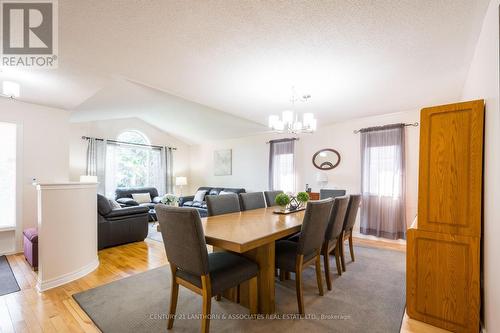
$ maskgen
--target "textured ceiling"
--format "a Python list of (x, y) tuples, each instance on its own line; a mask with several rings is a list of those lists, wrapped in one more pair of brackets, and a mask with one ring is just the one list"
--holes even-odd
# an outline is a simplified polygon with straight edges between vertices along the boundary
[[(218, 117), (234, 125), (236, 134), (245, 135), (264, 128), (254, 123), (265, 124), (269, 114), (279, 112), (289, 106), (290, 89), (294, 85), (298, 92), (312, 94), (311, 101), (297, 106), (298, 110), (315, 112), (321, 125), (350, 118), (414, 109), (433, 104), (450, 102), (459, 98), (486, 8), (489, 0), (416, 0), (248, 1), (205, 1), (59, 0), (59, 69), (55, 71), (23, 72), (6, 70), (0, 74), (0, 79), (13, 78), (21, 82), (24, 100), (74, 110), (74, 120), (87, 120), (100, 117), (121, 117), (134, 111), (131, 107), (125, 108), (119, 97), (126, 93), (136, 98), (133, 103), (141, 117), (160, 121), (157, 125), (181, 137), (186, 135), (179, 130), (188, 126), (162, 126), (172, 120), (170, 112), (157, 106), (164, 100), (182, 98), (194, 104), (184, 103), (185, 110), (194, 110), (193, 118), (207, 111), (213, 121), (200, 124), (210, 127), (212, 133), (223, 128), (217, 128)], [(143, 92), (144, 86), (153, 87), (155, 95), (164, 94), (163, 98), (152, 98)], [(122, 78), (139, 83), (135, 89), (116, 78)], [(249, 120), (245, 127), (238, 117)], [(237, 116), (231, 117), (217, 110)]]

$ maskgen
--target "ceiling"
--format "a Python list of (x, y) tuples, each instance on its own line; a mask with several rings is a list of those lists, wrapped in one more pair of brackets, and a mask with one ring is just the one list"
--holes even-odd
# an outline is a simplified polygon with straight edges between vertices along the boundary
[(221, 0), (217, 1), (59, 0), (59, 70), (25, 71), (5, 68), (0, 74), (0, 80), (11, 79), (21, 83), (23, 100), (70, 110), (74, 121), (82, 121), (137, 116), (175, 135), (195, 140), (241, 136), (266, 130), (267, 116), (290, 107), (289, 101), (292, 85), (301, 94), (312, 94), (311, 101), (297, 104), (297, 110), (315, 112), (319, 126), (351, 118), (417, 109), (428, 105), (451, 102), (459, 99), (489, 0), (416, 0), (246, 1)]

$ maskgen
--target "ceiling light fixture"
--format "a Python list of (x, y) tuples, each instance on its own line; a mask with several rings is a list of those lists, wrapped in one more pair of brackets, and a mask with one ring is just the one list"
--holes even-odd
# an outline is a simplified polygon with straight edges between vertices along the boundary
[(314, 117), (313, 113), (302, 113), (302, 121), (299, 121), (299, 117), (298, 112), (295, 111), (295, 102), (307, 102), (311, 97), (311, 95), (303, 95), (302, 97), (298, 97), (293, 86), (292, 89), (292, 96), (290, 100), (292, 104), (292, 110), (286, 110), (282, 112), (281, 118), (277, 115), (270, 115), (268, 119), (268, 126), (274, 131), (278, 133), (289, 133), (293, 134), (308, 133), (313, 133), (317, 127), (317, 121)]
[(16, 98), (20, 97), (20, 87), (19, 83), (14, 82), (10, 81), (3, 81), (2, 86), (2, 95), (5, 97), (12, 98)]

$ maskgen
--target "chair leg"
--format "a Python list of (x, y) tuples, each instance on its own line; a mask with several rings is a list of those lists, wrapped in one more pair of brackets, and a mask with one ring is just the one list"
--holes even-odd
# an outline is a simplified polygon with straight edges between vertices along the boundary
[(296, 265), (296, 289), (298, 308), (299, 314), (303, 315), (305, 313), (304, 308), (303, 300), (302, 279), (302, 271), (303, 255), (299, 255), (297, 256)]
[(240, 284), (238, 284), (237, 289), (236, 301), (239, 305), (240, 301)]
[(315, 262), (316, 274), (317, 282), (319, 291), (319, 295), (322, 296), (324, 295), (323, 289), (321, 271), (321, 267), (320, 252), (318, 249), (318, 253), (317, 253)]
[(340, 277), (342, 274), (342, 270), (340, 256), (340, 244), (338, 240), (337, 239), (337, 243), (334, 252), (336, 263), (337, 272)]
[(282, 269), (280, 269), (279, 272), (279, 279), (280, 281), (284, 281), (285, 279), (285, 271)]
[(249, 286), (248, 291), (249, 293), (248, 298), (250, 314), (257, 314), (258, 312), (258, 283), (257, 276), (255, 276), (255, 277), (249, 280)]
[(177, 304), (179, 286), (176, 281), (176, 272), (177, 268), (171, 264), (172, 280), (171, 294), (169, 315), (167, 329), (172, 329), (173, 327)]
[(209, 331), (210, 318), (209, 318), (211, 311), (211, 284), (209, 275), (201, 275), (202, 285), (202, 320), (201, 333), (208, 333)]
[(355, 260), (354, 252), (353, 247), (352, 232), (351, 230), (349, 237), (349, 246), (351, 258), (354, 263)]
[(326, 243), (323, 247), (323, 256), (324, 262), (325, 278), (328, 290), (332, 290), (332, 287), (330, 274), (329, 259), (329, 255), (328, 246)]
[(341, 262), (342, 270), (345, 271), (346, 271), (345, 260), (344, 241), (344, 234), (342, 234), (340, 240), (340, 252)]
[(291, 278), (291, 273), (289, 271), (285, 271), (285, 280), (290, 280)]

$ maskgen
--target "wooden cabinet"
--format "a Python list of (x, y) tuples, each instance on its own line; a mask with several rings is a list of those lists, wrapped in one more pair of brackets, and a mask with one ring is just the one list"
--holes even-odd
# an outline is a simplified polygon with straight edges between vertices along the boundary
[(318, 192), (309, 192), (309, 199), (312, 200), (320, 200), (320, 193)]
[(483, 140), (484, 101), (480, 100), (422, 109), (421, 115), (418, 214), (418, 219), (407, 232), (407, 312), (410, 317), (440, 327), (457, 332), (477, 332), (479, 328), (480, 294), (480, 252), (482, 197)]

